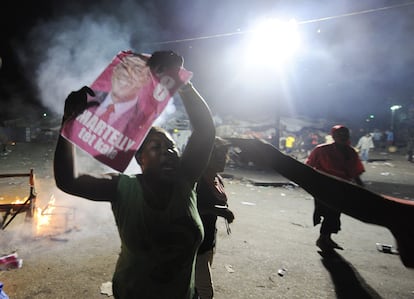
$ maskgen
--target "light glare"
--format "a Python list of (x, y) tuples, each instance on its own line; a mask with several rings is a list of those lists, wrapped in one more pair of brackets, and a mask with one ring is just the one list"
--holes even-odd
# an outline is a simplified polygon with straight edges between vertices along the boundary
[(253, 35), (249, 44), (249, 48), (247, 52), (250, 61), (254, 61), (256, 64), (259, 60), (264, 64), (279, 65), (287, 60), (300, 46), (300, 38), (296, 21), (292, 20), (285, 22), (275, 19), (266, 19), (258, 24), (254, 30), (252, 31)]

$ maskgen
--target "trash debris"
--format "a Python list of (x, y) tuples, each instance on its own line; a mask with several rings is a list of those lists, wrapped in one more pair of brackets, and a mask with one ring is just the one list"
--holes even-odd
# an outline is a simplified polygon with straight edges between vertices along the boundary
[(14, 253), (6, 255), (0, 257), (0, 271), (3, 270), (17, 269), (22, 267), (23, 260), (22, 259), (18, 259), (18, 256), (16, 252), (14, 252)]
[(292, 181), (288, 181), (290, 182), (288, 183), (294, 187), (299, 187), (299, 185)]
[(387, 176), (391, 174), (388, 172), (381, 172), (380, 174), (384, 176)]
[(295, 225), (300, 227), (304, 227), (305, 229), (306, 226), (302, 224), (293, 222), (289, 222), (293, 225)]
[(232, 265), (228, 264), (226, 265), (225, 266), (225, 267), (227, 271), (227, 272), (232, 273), (234, 273), (235, 272), (232, 267)]
[(52, 237), (50, 237), (51, 242), (52, 241), (63, 242), (68, 242), (68, 239), (66, 238)]
[(4, 283), (0, 282), (0, 299), (9, 299), (8, 295), (3, 291), (3, 284)]
[(246, 205), (248, 205), (253, 206), (257, 204), (254, 203), (242, 201), (241, 204)]
[(109, 281), (109, 282), (102, 283), (100, 289), (101, 294), (105, 295), (109, 296), (107, 297), (113, 296), (112, 286), (112, 282)]
[(376, 243), (377, 250), (384, 253), (394, 254), (398, 254), (398, 251), (395, 249), (394, 249), (392, 245), (384, 244), (380, 243)]
[(288, 269), (282, 268), (281, 267), (278, 271), (278, 275), (281, 277), (282, 277), (286, 274), (287, 270)]

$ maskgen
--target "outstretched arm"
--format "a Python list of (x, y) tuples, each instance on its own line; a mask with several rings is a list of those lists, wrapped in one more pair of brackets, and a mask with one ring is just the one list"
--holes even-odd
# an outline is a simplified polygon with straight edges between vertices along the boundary
[[(241, 148), (242, 151), (249, 153), (249, 157), (253, 158), (255, 163), (262, 166), (271, 168), (300, 186), (316, 198), (332, 208), (365, 222), (389, 227), (389, 200), (380, 195), (363, 188), (340, 178), (324, 173), (304, 164), (290, 156), (284, 154), (270, 144), (258, 139), (234, 139), (232, 144)], [(375, 210), (372, 209), (373, 205), (377, 207)]]
[(336, 177), (323, 173), (304, 164), (289, 156), (285, 155), (271, 145), (263, 141), (256, 139), (233, 139), (231, 143), (250, 155), (258, 165), (270, 167), (282, 175), (296, 183), (326, 205), (334, 209), (364, 222), (383, 226), (390, 229), (397, 242), (401, 260), (406, 267), (414, 268), (414, 202), (407, 200), (386, 197)]

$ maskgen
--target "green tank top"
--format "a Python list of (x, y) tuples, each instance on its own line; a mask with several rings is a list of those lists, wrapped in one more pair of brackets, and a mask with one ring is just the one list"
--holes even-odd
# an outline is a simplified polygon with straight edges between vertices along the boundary
[(182, 181), (177, 183), (170, 201), (167, 207), (161, 210), (153, 209), (145, 202), (141, 185), (138, 179), (134, 176), (121, 175), (118, 182), (117, 200), (112, 203), (112, 209), (118, 229), (121, 241), (121, 250), (113, 278), (113, 287), (115, 298), (126, 298), (130, 299), (139, 298), (175, 298), (179, 299), (194, 298), (194, 270), (196, 253), (203, 237), (203, 230), (201, 221), (197, 210), (195, 193), (189, 184)]

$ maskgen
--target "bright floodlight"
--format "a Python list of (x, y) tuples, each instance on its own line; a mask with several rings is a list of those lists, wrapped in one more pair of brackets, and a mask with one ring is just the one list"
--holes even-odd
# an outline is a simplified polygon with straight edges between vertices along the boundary
[(252, 37), (249, 43), (248, 51), (247, 52), (248, 58), (247, 60), (256, 63), (261, 62), (262, 65), (273, 65), (271, 66), (279, 65), (286, 61), (299, 47), (300, 43), (300, 38), (298, 30), (298, 26), (295, 20), (292, 20), (288, 22), (283, 22), (276, 19), (267, 19), (260, 22), (252, 31)]
[(390, 110), (394, 111), (399, 109), (403, 107), (400, 105), (394, 105), (390, 107)]

